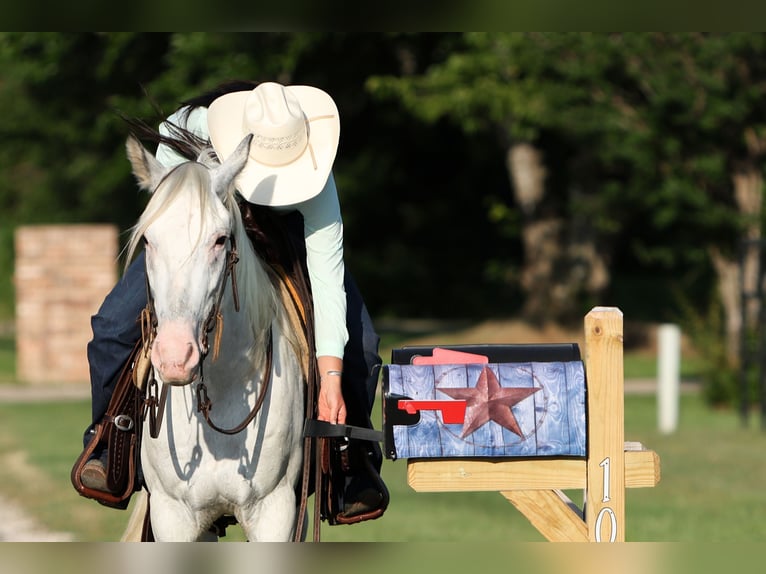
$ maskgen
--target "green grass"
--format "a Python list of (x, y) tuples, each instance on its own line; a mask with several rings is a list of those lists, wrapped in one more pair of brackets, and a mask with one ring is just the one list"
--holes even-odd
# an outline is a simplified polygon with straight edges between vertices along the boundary
[(7, 336), (0, 336), (0, 383), (10, 383), (15, 382), (15, 339)]
[[(763, 478), (766, 474), (766, 432), (743, 428), (735, 412), (709, 410), (698, 395), (682, 396), (679, 431), (669, 437), (656, 432), (656, 406), (653, 397), (628, 395), (626, 399), (626, 440), (639, 440), (660, 454), (663, 478), (656, 488), (627, 490), (627, 540), (633, 541), (766, 541), (766, 499), (763, 495)], [(17, 500), (42, 523), (55, 530), (73, 532), (78, 541), (118, 540), (128, 516), (127, 512), (110, 509), (78, 496), (69, 483), (69, 470), (78, 453), (81, 432), (89, 417), (89, 405), (83, 401), (54, 403), (0, 404), (0, 493)], [(475, 542), (538, 541), (543, 539), (516, 510), (497, 493), (415, 493), (406, 484), (406, 461), (385, 461), (382, 474), (391, 492), (391, 505), (382, 519), (351, 526), (322, 526), (323, 541), (456, 541)], [(227, 539), (242, 539), (235, 529)], [(569, 493), (576, 502), (582, 493)]]
[[(656, 401), (651, 396), (626, 396), (626, 440), (639, 440), (657, 452), (661, 457), (662, 479), (656, 488), (630, 489), (627, 493), (627, 540), (633, 541), (766, 541), (766, 499), (763, 495), (762, 477), (766, 475), (766, 434), (759, 430), (743, 428), (736, 414), (730, 411), (716, 412), (708, 410), (698, 395), (683, 395), (679, 432), (667, 437), (656, 430)], [(426, 541), (535, 541), (543, 539), (516, 510), (497, 493), (413, 493), (406, 484), (406, 461), (386, 461), (384, 477), (391, 490), (392, 505), (383, 519), (347, 528), (325, 528), (327, 540), (403, 540)], [(568, 493), (574, 501), (582, 500), (582, 493)]]
[[(655, 378), (657, 375), (657, 358), (654, 354), (646, 353), (626, 353), (624, 357), (624, 375), (626, 379), (631, 378)], [(702, 365), (702, 359), (696, 356), (683, 356), (681, 360), (680, 371), (680, 375), (681, 379), (689, 380), (698, 378)]]
[[(663, 478), (656, 488), (627, 491), (627, 540), (633, 541), (766, 541), (766, 499), (763, 495), (762, 477), (766, 476), (766, 432), (743, 428), (735, 412), (708, 410), (699, 395), (682, 395), (679, 432), (666, 437), (656, 431), (656, 405), (653, 396), (628, 396), (626, 400), (626, 440), (639, 440), (660, 454)], [(89, 401), (0, 404), (0, 494), (18, 502), (51, 530), (72, 532), (78, 541), (106, 541), (119, 539), (128, 517), (128, 512), (111, 509), (79, 496), (70, 485), (69, 471), (80, 450), (81, 434), (90, 417)], [(542, 540), (542, 536), (498, 493), (414, 493), (406, 483), (406, 461), (384, 461), (383, 476), (391, 492), (391, 504), (382, 519), (351, 526), (322, 526), (322, 539), (328, 541), (500, 542)], [(655, 377), (656, 359), (643, 355), (625, 354), (625, 377)], [(1, 339), (0, 344), (0, 383), (13, 382), (14, 349), (12, 339)], [(412, 334), (387, 334), (382, 345), (382, 357), (389, 358), (391, 348)], [(234, 527), (225, 540), (242, 540), (241, 530)], [(682, 376), (694, 376), (694, 363), (684, 365)], [(582, 501), (582, 492), (568, 493), (574, 501)], [(379, 406), (375, 406), (376, 426), (380, 426)]]
[(73, 532), (77, 540), (111, 540), (118, 538), (127, 517), (126, 513), (108, 509), (78, 495), (69, 482), (69, 472), (82, 447), (82, 433), (90, 418), (90, 403), (82, 401), (73, 402), (0, 404), (0, 492), (6, 497), (17, 502), (48, 528), (56, 531)]

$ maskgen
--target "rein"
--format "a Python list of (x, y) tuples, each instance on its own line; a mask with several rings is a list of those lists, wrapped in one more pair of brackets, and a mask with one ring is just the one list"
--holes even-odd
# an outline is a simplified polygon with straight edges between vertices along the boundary
[(198, 404), (197, 411), (202, 413), (209, 426), (214, 430), (220, 433), (230, 435), (237, 434), (246, 428), (253, 420), (262, 406), (265, 399), (266, 393), (271, 379), (273, 351), (273, 334), (270, 328), (267, 349), (267, 358), (264, 373), (262, 387), (254, 406), (246, 418), (238, 425), (231, 429), (223, 429), (211, 421), (209, 413), (212, 408), (212, 404), (207, 394), (207, 388), (201, 380), (196, 391)]
[[(200, 381), (196, 390), (197, 402), (197, 411), (202, 413), (208, 425), (217, 432), (230, 435), (239, 433), (249, 425), (262, 407), (271, 378), (273, 355), (273, 332), (269, 331), (266, 359), (262, 388), (252, 410), (240, 424), (231, 429), (224, 429), (216, 425), (210, 418), (210, 412), (212, 405), (207, 393), (207, 388), (203, 383), (202, 366), (209, 351), (208, 334), (215, 329), (212, 360), (216, 361), (219, 355), (223, 323), (221, 305), (227, 281), (231, 278), (232, 294), (235, 309), (238, 313), (240, 309), (236, 276), (236, 265), (239, 259), (235, 238), (231, 234), (230, 239), (231, 249), (227, 251), (225, 268), (213, 308), (203, 324), (203, 348), (200, 363)], [(168, 385), (164, 385), (158, 399), (158, 384), (152, 371), (147, 389), (147, 396), (144, 403), (149, 415), (149, 430), (152, 438), (158, 438), (164, 414), (168, 390)], [(144, 349), (151, 348), (156, 334), (157, 320), (147, 272), (146, 276), (147, 298), (147, 305), (141, 314), (141, 326)]]

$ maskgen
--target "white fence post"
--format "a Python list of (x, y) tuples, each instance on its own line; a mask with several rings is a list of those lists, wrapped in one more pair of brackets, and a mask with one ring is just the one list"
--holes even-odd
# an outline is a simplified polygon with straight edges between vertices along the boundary
[(679, 408), (680, 380), (680, 349), (681, 335), (680, 328), (673, 324), (663, 324), (658, 327), (658, 379), (657, 383), (658, 427), (659, 431), (664, 434), (671, 434), (677, 429)]

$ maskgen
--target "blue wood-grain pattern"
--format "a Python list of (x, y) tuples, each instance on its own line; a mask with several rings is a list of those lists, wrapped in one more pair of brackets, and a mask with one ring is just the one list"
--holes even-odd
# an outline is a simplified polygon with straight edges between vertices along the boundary
[(439, 388), (475, 388), (483, 368), (490, 369), (502, 388), (529, 387), (540, 389), (511, 407), (522, 436), (490, 420), (462, 439), (463, 424), (445, 424), (439, 410), (420, 410), (420, 422), (411, 426), (392, 425), (397, 458), (441, 457), (514, 457), (567, 456), (584, 457), (586, 453), (586, 439), (585, 376), (583, 363), (579, 361), (567, 362), (546, 362), (452, 365), (389, 365), (385, 366), (387, 385), (386, 394), (403, 395), (415, 400), (453, 400)]

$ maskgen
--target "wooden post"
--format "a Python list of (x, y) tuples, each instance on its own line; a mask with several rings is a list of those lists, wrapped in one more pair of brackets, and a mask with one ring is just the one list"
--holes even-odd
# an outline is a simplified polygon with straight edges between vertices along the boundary
[(679, 409), (680, 379), (681, 332), (679, 326), (674, 324), (662, 324), (658, 329), (657, 395), (657, 402), (658, 430), (664, 434), (671, 434), (677, 430)]
[(624, 411), (623, 336), (623, 314), (618, 308), (596, 307), (585, 318), (585, 364), (588, 383), (588, 438), (587, 489), (585, 515), (589, 541), (625, 542), (625, 476)]
[(581, 513), (574, 503), (560, 490), (556, 489), (548, 490), (523, 490), (501, 491), (502, 495), (518, 509), (545, 538), (552, 541), (569, 542), (588, 542), (587, 525), (583, 522)]

